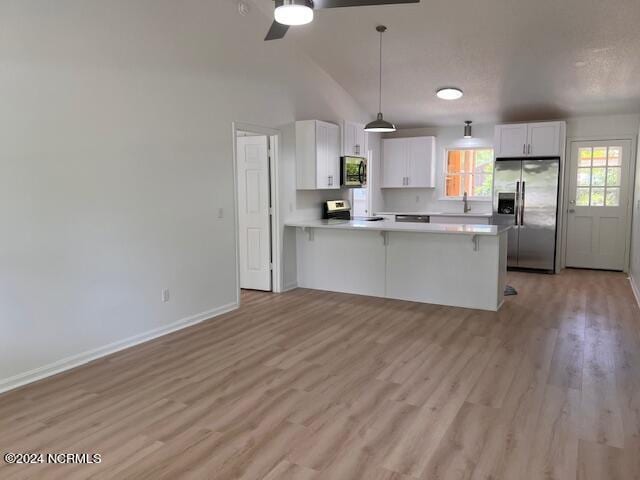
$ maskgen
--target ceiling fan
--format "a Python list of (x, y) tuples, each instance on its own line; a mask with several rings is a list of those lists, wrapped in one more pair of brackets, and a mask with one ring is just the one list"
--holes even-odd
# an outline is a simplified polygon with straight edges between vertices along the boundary
[(280, 39), (284, 37), (290, 26), (301, 25), (312, 22), (314, 15), (314, 10), (344, 7), (376, 6), (380, 5), (399, 4), (419, 3), (421, 0), (275, 0), (275, 20), (265, 38), (265, 41)]

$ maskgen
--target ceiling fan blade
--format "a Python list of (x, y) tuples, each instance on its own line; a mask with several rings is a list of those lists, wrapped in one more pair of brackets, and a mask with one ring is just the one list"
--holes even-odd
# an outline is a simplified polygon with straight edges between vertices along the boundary
[(343, 7), (373, 6), (383, 5), (419, 3), (421, 0), (314, 0), (314, 9), (336, 8)]
[(274, 21), (271, 26), (264, 40), (267, 41), (271, 40), (282, 39), (285, 35), (289, 28), (288, 24), (287, 26)]

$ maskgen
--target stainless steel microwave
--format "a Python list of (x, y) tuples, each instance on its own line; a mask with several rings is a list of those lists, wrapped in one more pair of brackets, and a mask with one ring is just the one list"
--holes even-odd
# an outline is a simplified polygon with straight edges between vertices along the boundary
[(341, 185), (350, 188), (361, 188), (366, 186), (367, 182), (367, 159), (363, 157), (349, 156), (344, 156), (341, 160)]

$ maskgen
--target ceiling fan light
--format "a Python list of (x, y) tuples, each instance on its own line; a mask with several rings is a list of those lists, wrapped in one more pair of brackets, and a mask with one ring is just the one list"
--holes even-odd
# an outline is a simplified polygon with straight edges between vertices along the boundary
[(377, 119), (371, 122), (366, 125), (364, 130), (367, 132), (376, 133), (387, 133), (396, 131), (395, 125), (389, 122), (384, 120), (382, 113), (378, 113)]
[(445, 100), (456, 100), (462, 98), (464, 92), (460, 89), (455, 87), (445, 87), (437, 90), (436, 95), (438, 98)]
[(314, 17), (313, 4), (308, 0), (279, 0), (276, 2), (275, 17), (275, 21), (281, 24), (286, 25), (295, 26), (307, 24), (313, 21)]

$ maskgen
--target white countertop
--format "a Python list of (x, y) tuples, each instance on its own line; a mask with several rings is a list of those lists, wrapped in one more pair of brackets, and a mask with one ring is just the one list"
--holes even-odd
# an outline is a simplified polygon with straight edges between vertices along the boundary
[(464, 224), (401, 223), (386, 221), (331, 220), (316, 219), (318, 220), (305, 220), (286, 222), (285, 226), (292, 227), (315, 228), (378, 231), (391, 231), (444, 234), (496, 236), (510, 229), (510, 226), (481, 225)]
[(376, 211), (374, 215), (413, 215), (436, 216), (459, 217), (474, 217), (491, 218), (493, 213), (467, 212), (469, 213), (455, 212), (451, 213), (443, 212), (402, 212), (398, 211), (384, 212), (380, 212)]

